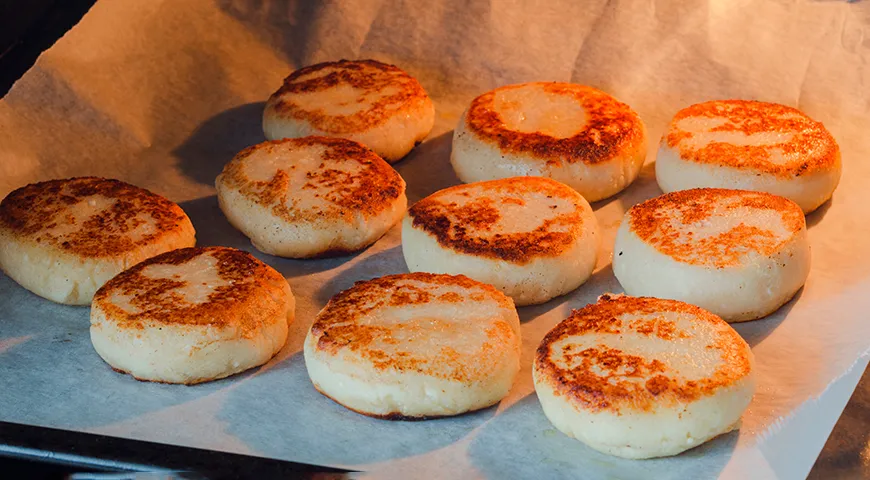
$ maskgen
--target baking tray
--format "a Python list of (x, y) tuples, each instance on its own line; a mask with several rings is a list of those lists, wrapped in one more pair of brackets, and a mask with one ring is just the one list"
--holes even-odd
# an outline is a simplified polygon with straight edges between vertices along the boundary
[(384, 422), (356, 415), (325, 399), (310, 386), (299, 350), (309, 323), (328, 298), (358, 280), (405, 271), (396, 228), (371, 248), (352, 257), (300, 262), (256, 254), (287, 277), (300, 304), (286, 349), (264, 367), (232, 378), (193, 387), (141, 383), (111, 371), (94, 352), (88, 339), (88, 309), (50, 304), (0, 276), (0, 420), (122, 438), (368, 471), (376, 476), (543, 477), (573, 476), (580, 470), (586, 478), (802, 477), (808, 472), (867, 363), (869, 345), (870, 261), (858, 254), (870, 244), (870, 226), (862, 212), (870, 202), (870, 191), (864, 188), (870, 154), (868, 85), (867, 6), (837, 2), (749, 3), (738, 8), (720, 2), (633, 4), (601, 2), (504, 7), (490, 2), (412, 4), (358, 1), (337, 5), (191, 1), (134, 3), (100, 0), (75, 28), (43, 55), (0, 104), (0, 196), (29, 181), (86, 174), (120, 178), (177, 200), (193, 220), (200, 245), (223, 245), (252, 250), (248, 241), (225, 221), (214, 198), (212, 183), (225, 162), (241, 149), (264, 140), (259, 126), (264, 101), (293, 67), (341, 57), (371, 57), (398, 64), (420, 79), (437, 103), (436, 127), (429, 139), (396, 166), (407, 182), (411, 202), (457, 181), (449, 165), (451, 129), (472, 96), (502, 84), (533, 80), (569, 80), (602, 88), (636, 108), (650, 129), (651, 153), (666, 121), (681, 106), (716, 97), (756, 98), (799, 106), (828, 125), (843, 149), (844, 178), (832, 202), (807, 218), (815, 263), (806, 288), (781, 311), (765, 320), (735, 326), (757, 353), (760, 387), (740, 430), (674, 458), (633, 463), (599, 454), (553, 430), (538, 406), (530, 379), (531, 353), (543, 334), (569, 313), (605, 292), (621, 292), (608, 264), (616, 225), (627, 207), (658, 194), (650, 161), (627, 191), (593, 206), (604, 231), (602, 258), (590, 282), (572, 294), (540, 306), (520, 308), (524, 340), (522, 370), (511, 394), (497, 407), (459, 417), (426, 422)]

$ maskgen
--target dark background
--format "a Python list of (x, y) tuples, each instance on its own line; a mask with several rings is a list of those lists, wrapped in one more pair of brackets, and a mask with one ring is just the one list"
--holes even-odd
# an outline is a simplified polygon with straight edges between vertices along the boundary
[[(71, 434), (45, 429), (30, 429), (0, 424), (0, 444), (27, 444), (40, 448), (91, 457), (193, 470), (204, 473), (209, 477), (248, 478), (255, 476), (262, 478), (310, 477), (312, 469), (302, 465), (234, 455), (223, 454), (79, 434)], [(32, 66), (41, 52), (49, 48), (87, 12), (96, 0), (0, 0), (0, 97), (4, 96), (14, 82)], [(866, 371), (853, 396), (827, 442), (809, 477), (813, 479), (849, 479), (870, 478), (870, 376)], [(84, 467), (73, 462), (16, 459), (0, 456), (0, 474), (5, 478), (63, 478), (73, 472), (85, 470), (98, 471), (93, 467)], [(328, 474), (317, 478), (329, 478), (333, 476)]]
[(13, 83), (33, 64), (40, 53), (49, 47), (78, 21), (96, 1), (94, 0), (0, 0), (0, 96), (4, 96)]

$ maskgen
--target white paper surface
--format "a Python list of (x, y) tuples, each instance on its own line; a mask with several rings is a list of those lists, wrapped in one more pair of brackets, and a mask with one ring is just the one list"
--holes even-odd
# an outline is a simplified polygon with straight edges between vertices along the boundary
[[(649, 129), (651, 152), (640, 179), (620, 195), (592, 205), (605, 232), (601, 262), (591, 281), (573, 293), (540, 306), (521, 308), (524, 366), (510, 395), (495, 408), (456, 418), (414, 423), (373, 420), (346, 410), (317, 393), (309, 383), (300, 351), (305, 330), (329, 297), (360, 279), (405, 271), (398, 228), (362, 254), (340, 259), (296, 261), (256, 254), (287, 277), (298, 300), (297, 321), (285, 350), (264, 368), (225, 380), (192, 387), (141, 383), (112, 371), (93, 351), (88, 337), (88, 308), (56, 305), (30, 294), (0, 273), (0, 420), (26, 423), (314, 463), (360, 468), (380, 477), (605, 478), (793, 478), (806, 475), (866, 365), (870, 346), (870, 188), (870, 4), (832, 1), (600, 1), (551, 3), (449, 0), (420, 3), (382, 0), (286, 4), (264, 1), (131, 2), (100, 0), (84, 19), (41, 58), (0, 103), (0, 196), (32, 181), (83, 175), (114, 177), (148, 188), (181, 204), (196, 226), (199, 245), (225, 245), (254, 251), (247, 240), (227, 223), (217, 207), (212, 184), (222, 165), (241, 149), (264, 140), (260, 127), (263, 102), (290, 71), (306, 64), (342, 58), (375, 58), (401, 66), (419, 79), (437, 104), (436, 126), (431, 137), (395, 166), (407, 181), (410, 202), (457, 182), (448, 162), (452, 129), (471, 97), (500, 85), (533, 80), (573, 81), (601, 88), (637, 109)], [(531, 383), (531, 354), (543, 335), (570, 312), (606, 292), (621, 292), (609, 266), (613, 237), (624, 210), (659, 193), (651, 166), (657, 141), (672, 114), (691, 103), (718, 98), (760, 99), (796, 106), (826, 124), (840, 144), (845, 170), (833, 201), (808, 217), (814, 269), (798, 298), (767, 319), (735, 326), (756, 352), (759, 389), (739, 430), (675, 458), (627, 462), (595, 452), (555, 431), (542, 414)]]

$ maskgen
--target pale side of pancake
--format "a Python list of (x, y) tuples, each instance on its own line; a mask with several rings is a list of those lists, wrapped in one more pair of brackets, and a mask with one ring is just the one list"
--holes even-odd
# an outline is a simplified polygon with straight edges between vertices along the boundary
[(676, 454), (699, 445), (734, 428), (754, 393), (753, 355), (745, 341), (727, 324), (711, 313), (686, 303), (662, 299), (604, 295), (597, 303), (576, 311), (545, 336), (537, 350), (533, 371), (536, 389), (545, 413), (554, 425), (565, 433), (604, 453), (630, 458), (648, 458)]
[(286, 78), (282, 87), (270, 97), (266, 105), (263, 122), (266, 137), (271, 140), (317, 135), (346, 138), (365, 144), (391, 163), (399, 160), (428, 135), (434, 124), (434, 105), (418, 81), (397, 67), (372, 60), (327, 62), (299, 69)]
[(146, 190), (120, 181), (93, 177), (80, 177), (31, 184), (11, 192), (0, 204), (0, 266), (8, 275), (30, 291), (55, 302), (79, 305), (88, 304), (97, 288), (123, 270), (144, 259), (172, 249), (193, 246), (195, 242), (195, 231), (189, 219), (178, 205)]
[(409, 270), (466, 275), (479, 281), (496, 286), (520, 305), (541, 303), (575, 289), (589, 278), (595, 266), (600, 239), (599, 227), (590, 206), (577, 192), (565, 185), (547, 178), (535, 177), (517, 177), (456, 186), (439, 191), (413, 205), (403, 223), (403, 251)]
[(230, 222), (249, 237), (256, 248), (268, 254), (297, 258), (319, 257), (345, 254), (360, 250), (372, 244), (400, 219), (406, 209), (405, 182), (395, 170), (368, 148), (350, 140), (325, 137), (305, 137), (260, 143), (243, 151), (226, 165), (216, 181), (220, 206)]
[(426, 418), (454, 415), (487, 407), (497, 402), (508, 392), (519, 369), (520, 343), (519, 320), (511, 300), (490, 286), (459, 276), (414, 273), (383, 277), (363, 282), (335, 296), (317, 316), (306, 339), (304, 350), (309, 376), (317, 389), (337, 402), (359, 413), (382, 418)]
[(575, 189), (591, 202), (608, 197), (622, 190), (637, 177), (646, 155), (646, 132), (642, 121), (631, 108), (599, 90), (575, 84), (551, 82), (538, 82), (501, 87), (475, 98), (460, 120), (454, 134), (451, 162), (459, 178), (466, 183), (518, 176), (540, 176), (553, 178)]
[(246, 252), (224, 247), (178, 249), (149, 259), (118, 275), (103, 286), (94, 297), (91, 314), (91, 340), (98, 354), (116, 370), (130, 374), (140, 380), (190, 384), (222, 378), (262, 364), (280, 350), (286, 341), (289, 323), (294, 319), (295, 301), (287, 283), (281, 275)]
[(663, 191), (667, 192), (702, 187), (714, 187), (762, 191), (786, 197), (794, 201), (808, 214), (829, 199), (839, 183), (842, 168), (840, 150), (835, 140), (822, 123), (815, 121), (796, 109), (782, 105), (754, 101), (734, 100), (704, 102), (678, 111), (662, 139), (656, 164), (657, 179)]

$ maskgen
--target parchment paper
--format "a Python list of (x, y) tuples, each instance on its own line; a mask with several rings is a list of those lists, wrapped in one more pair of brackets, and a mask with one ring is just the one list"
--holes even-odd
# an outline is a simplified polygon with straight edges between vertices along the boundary
[[(305, 64), (342, 58), (374, 58), (398, 64), (419, 79), (437, 103), (437, 123), (430, 138), (396, 166), (407, 181), (410, 202), (457, 182), (448, 164), (452, 131), (460, 113), (474, 95), (504, 84), (536, 80), (572, 81), (599, 87), (634, 107), (650, 128), (650, 157), (640, 179), (619, 195), (593, 205), (605, 232), (603, 256), (591, 281), (574, 293), (537, 307), (522, 308), (523, 369), (510, 395), (495, 408), (456, 418), (414, 423), (378, 421), (349, 412), (318, 394), (308, 380), (299, 348), (310, 322), (329, 297), (360, 279), (405, 271), (397, 228), (365, 252), (343, 259), (295, 261), (256, 254), (287, 277), (298, 299), (297, 320), (286, 348), (266, 367), (222, 381), (191, 387), (141, 383), (112, 371), (94, 352), (88, 338), (88, 308), (56, 305), (30, 294), (0, 273), (0, 419), (5, 420), (307, 462), (354, 467), (387, 477), (600, 478), (802, 477), (807, 473), (867, 363), (870, 346), (870, 242), (868, 173), (870, 168), (870, 4), (829, 1), (599, 1), (554, 3), (361, 0), (323, 3), (250, 1), (99, 1), (76, 27), (44, 54), (0, 103), (0, 195), (32, 181), (89, 174), (118, 178), (152, 190), (180, 203), (193, 220), (200, 245), (226, 245), (253, 251), (247, 239), (228, 225), (217, 206), (212, 185), (216, 174), (237, 151), (264, 139), (259, 125), (264, 101), (290, 71)], [(610, 268), (610, 250), (619, 218), (634, 203), (659, 194), (651, 163), (663, 127), (675, 111), (692, 103), (717, 98), (761, 99), (796, 106), (827, 125), (842, 146), (844, 175), (833, 201), (808, 217), (813, 253), (813, 272), (798, 298), (767, 319), (736, 326), (757, 354), (759, 389), (739, 430), (672, 459), (626, 462), (597, 453), (554, 430), (543, 415), (531, 385), (531, 353), (544, 334), (570, 312), (606, 292), (622, 291)]]

